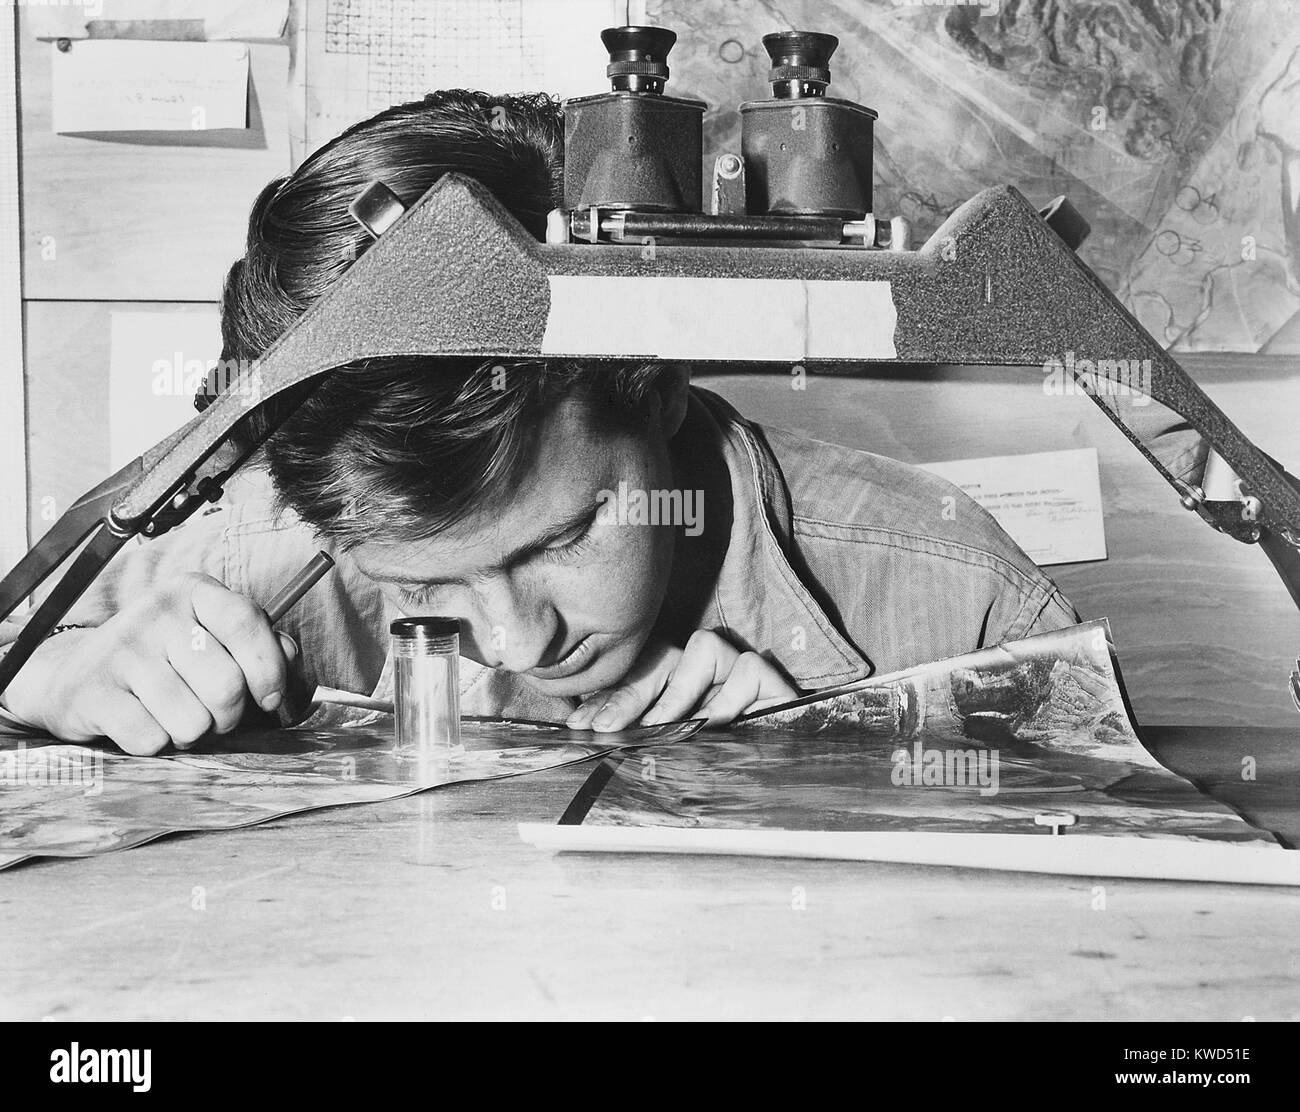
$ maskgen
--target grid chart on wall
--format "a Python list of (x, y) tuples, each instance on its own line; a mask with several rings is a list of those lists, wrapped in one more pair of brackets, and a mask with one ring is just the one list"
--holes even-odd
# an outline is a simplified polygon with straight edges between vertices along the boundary
[(563, 3), (543, 3), (533, 0), (305, 0), (298, 35), (300, 63), (296, 86), (301, 122), (294, 134), (295, 162), (353, 124), (391, 105), (419, 99), (431, 90), (461, 88), (498, 94), (545, 91), (561, 96), (588, 94), (602, 88), (606, 59), (598, 32), (640, 11), (638, 5), (614, 0), (567, 0)]
[(366, 109), (371, 113), (395, 103), (418, 98), (431, 88), (477, 87), (488, 79), (502, 89), (536, 87), (541, 84), (543, 57), (538, 40), (524, 34), (523, 0), (444, 0), (432, 5), (414, 0), (328, 0), (325, 30), (325, 52), (366, 56)]

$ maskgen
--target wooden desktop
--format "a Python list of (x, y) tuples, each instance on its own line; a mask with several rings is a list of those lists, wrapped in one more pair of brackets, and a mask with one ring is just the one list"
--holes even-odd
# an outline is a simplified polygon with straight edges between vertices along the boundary
[[(445, 788), (390, 803), (340, 808), (226, 833), (176, 836), (104, 858), (29, 863), (6, 873), (0, 886), (0, 936), (8, 941), (0, 1018), (13, 1020), (344, 1019), (889, 1019), (1294, 1020), (1300, 1017), (1299, 893), (1291, 889), (1128, 881), (842, 862), (755, 858), (543, 853), (519, 841), (518, 821), (555, 821), (593, 766), (589, 763), (515, 779)], [(1181, 727), (1146, 731), (1158, 756), (1258, 822), (1300, 842), (1300, 756), (1295, 730)], [(1241, 780), (1241, 755), (1256, 756), (1258, 780)]]

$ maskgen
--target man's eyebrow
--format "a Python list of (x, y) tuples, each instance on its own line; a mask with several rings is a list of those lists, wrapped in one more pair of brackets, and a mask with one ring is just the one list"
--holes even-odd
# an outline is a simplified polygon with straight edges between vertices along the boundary
[[(489, 570), (496, 571), (505, 570), (550, 546), (579, 527), (588, 527), (594, 521), (604, 502), (598, 501), (593, 506), (581, 508), (553, 525), (539, 536), (515, 548)], [(376, 575), (357, 565), (362, 574), (374, 581), (384, 582), (405, 586), (430, 587), (452, 585), (462, 581), (454, 579), (440, 579), (433, 577)]]

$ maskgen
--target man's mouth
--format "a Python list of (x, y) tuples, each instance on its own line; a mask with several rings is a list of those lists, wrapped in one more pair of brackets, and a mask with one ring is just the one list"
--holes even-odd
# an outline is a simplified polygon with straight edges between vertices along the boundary
[(573, 676), (585, 669), (590, 662), (595, 650), (594, 635), (588, 635), (576, 644), (563, 658), (551, 665), (530, 669), (524, 674), (530, 677), (545, 681), (564, 679)]

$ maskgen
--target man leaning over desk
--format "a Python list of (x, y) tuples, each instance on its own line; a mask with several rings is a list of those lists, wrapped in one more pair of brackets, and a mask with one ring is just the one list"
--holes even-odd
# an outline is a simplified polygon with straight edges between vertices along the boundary
[[(249, 493), (219, 505), (160, 539), (123, 550), (9, 686), (0, 705), (8, 718), (73, 742), (105, 736), (132, 754), (188, 747), (210, 731), (223, 733), (317, 684), (384, 697), (389, 621), (404, 614), (461, 618), (462, 711), (545, 719), (603, 731), (696, 715), (721, 726), (750, 710), (820, 689), (1077, 623), (1074, 607), (987, 513), (954, 486), (909, 464), (751, 423), (717, 395), (692, 385), (682, 365), (594, 366), (397, 357), (349, 365), (334, 372), (267, 442)], [(256, 198), (245, 255), (232, 266), (223, 294), (223, 364), (258, 358), (364, 249), (368, 237), (349, 217), (348, 204), (369, 181), (383, 180), (409, 205), (448, 170), (478, 177), (536, 237), (561, 196), (563, 135), (559, 106), (547, 96), (505, 97), (451, 90), (387, 110), (351, 128)], [(279, 624), (279, 638), (261, 608), (321, 548), (338, 564)], [(690, 523), (625, 512), (628, 504), (698, 507), (700, 520)], [(0, 625), (0, 647), (13, 641), (22, 620)], [(1175, 445), (1183, 469), (1194, 464), (1193, 449)]]

